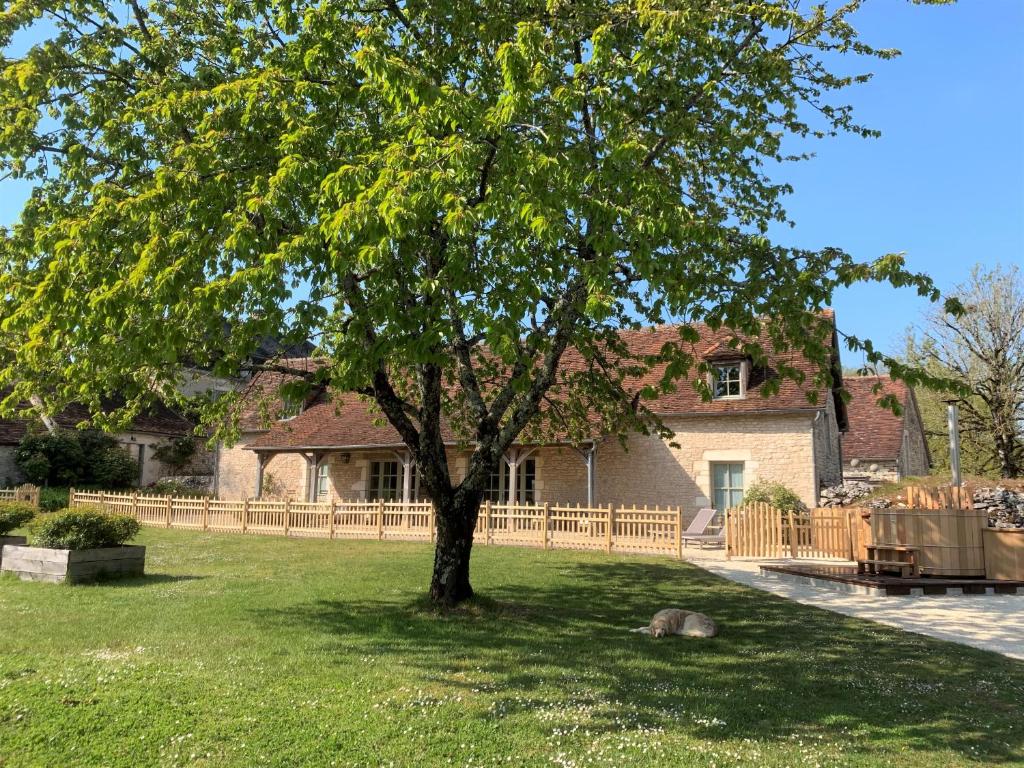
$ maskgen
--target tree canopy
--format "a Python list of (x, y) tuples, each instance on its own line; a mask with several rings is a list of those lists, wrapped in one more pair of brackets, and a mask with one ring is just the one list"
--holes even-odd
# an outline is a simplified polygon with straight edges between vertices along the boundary
[[(686, 352), (695, 321), (736, 330), (736, 344), (757, 359), (768, 349), (799, 351), (820, 365), (809, 395), (831, 387), (829, 336), (819, 314), (837, 288), (866, 280), (884, 281), (939, 298), (929, 278), (908, 271), (898, 253), (861, 263), (837, 247), (797, 250), (768, 237), (770, 226), (788, 221), (782, 202), (790, 187), (772, 178), (778, 164), (803, 158), (803, 140), (848, 132), (872, 137), (838, 93), (870, 76), (841, 74), (847, 59), (888, 59), (897, 53), (860, 40), (850, 18), (861, 2), (807, 7), (794, 0), (337, 0), (217, 3), (14, 0), (0, 15), (0, 46), (27, 26), (43, 24), (52, 33), (21, 56), (6, 55), (0, 68), (0, 172), (36, 184), (18, 224), (2, 236), (0, 385), (15, 388), (4, 405), (36, 392), (51, 408), (71, 399), (97, 403), (112, 390), (128, 396), (129, 409), (152, 397), (172, 398), (184, 360), (231, 375), (246, 367), (253, 349), (269, 334), (289, 343), (313, 338), (326, 365), (307, 377), (371, 397), (410, 448), (439, 510), (439, 525), (474, 522), (480, 491), (501, 455), (524, 429), (543, 429), (543, 404), (558, 399), (558, 430), (580, 436), (598, 413), (605, 431), (664, 430), (643, 402), (655, 392), (630, 393), (623, 381), (657, 362), (665, 368), (660, 387), (706, 386), (702, 364)], [(615, 329), (667, 320), (680, 322), (679, 340), (652, 359), (625, 360)], [(441, 442), (441, 414), (460, 424), (475, 449), (465, 481), (452, 483)], [(853, 336), (846, 342), (906, 378), (918, 375)], [(570, 347), (586, 362), (582, 370), (561, 371), (560, 362)], [(205, 406), (212, 422), (230, 405), (227, 400)]]
[(976, 264), (968, 280), (950, 292), (964, 308), (961, 314), (953, 316), (936, 308), (908, 335), (907, 358), (909, 363), (955, 383), (958, 388), (948, 392), (926, 391), (921, 393), (922, 413), (934, 457), (948, 468), (949, 458), (945, 400), (958, 400), (960, 413), (962, 465), (967, 473), (1012, 478), (1024, 473), (1024, 277), (1017, 266), (986, 268)]

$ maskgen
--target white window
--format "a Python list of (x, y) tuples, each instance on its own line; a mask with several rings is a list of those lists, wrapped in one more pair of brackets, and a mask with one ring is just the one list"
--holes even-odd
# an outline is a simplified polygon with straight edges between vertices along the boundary
[[(367, 492), (367, 499), (372, 501), (381, 500), (390, 501), (403, 499), (403, 464), (398, 461), (372, 461), (370, 465), (369, 485)], [(425, 501), (429, 500), (428, 496), (420, 491), (420, 479), (415, 464), (412, 464), (410, 474), (410, 501)]]
[(330, 489), (330, 469), (328, 461), (325, 461), (317, 466), (316, 491), (318, 497), (329, 495)]
[(302, 413), (305, 403), (305, 398), (293, 395), (288, 395), (283, 398), (278, 413), (278, 420), (289, 420), (294, 418)]
[(742, 363), (739, 362), (716, 366), (714, 372), (714, 398), (742, 397), (744, 393), (743, 371), (744, 367)]
[(382, 500), (388, 501), (401, 499), (401, 464), (397, 461), (372, 461), (370, 467), (369, 486), (367, 492), (367, 499), (371, 501)]
[[(531, 504), (535, 502), (536, 465), (535, 459), (526, 459), (518, 464), (516, 489), (517, 503), (522, 504)], [(491, 474), (488, 488), (485, 492), (484, 498), (496, 503), (508, 503), (510, 487), (511, 471), (508, 462), (503, 459), (500, 463), (499, 469)]]

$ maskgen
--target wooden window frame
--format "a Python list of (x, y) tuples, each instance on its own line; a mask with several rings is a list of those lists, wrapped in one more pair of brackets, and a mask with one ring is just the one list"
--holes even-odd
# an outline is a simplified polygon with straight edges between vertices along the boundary
[[(711, 376), (711, 389), (714, 400), (729, 400), (742, 399), (746, 397), (746, 385), (749, 372), (749, 363), (745, 361), (715, 362)], [(725, 380), (727, 385), (731, 383), (737, 383), (738, 394), (719, 394), (718, 388), (721, 381), (720, 372), (728, 369), (736, 369), (738, 374), (738, 381), (730, 377)]]

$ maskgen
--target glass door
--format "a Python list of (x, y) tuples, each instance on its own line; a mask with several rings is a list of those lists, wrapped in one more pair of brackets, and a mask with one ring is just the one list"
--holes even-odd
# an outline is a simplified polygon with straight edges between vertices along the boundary
[(744, 493), (743, 463), (714, 463), (712, 466), (713, 506), (720, 512), (739, 505), (742, 501)]

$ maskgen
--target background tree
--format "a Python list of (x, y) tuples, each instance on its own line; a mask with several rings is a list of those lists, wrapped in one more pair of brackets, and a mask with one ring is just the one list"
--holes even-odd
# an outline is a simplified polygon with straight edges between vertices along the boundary
[[(951, 293), (964, 308), (957, 317), (936, 309), (928, 315), (920, 328), (912, 329), (908, 338), (908, 363), (926, 369), (935, 376), (949, 379), (963, 387), (963, 396), (959, 403), (963, 470), (977, 474), (996, 474), (1005, 478), (1019, 477), (1024, 467), (1024, 280), (1017, 265), (986, 270), (977, 264), (968, 280)], [(922, 412), (934, 457), (949, 463), (945, 400), (957, 394), (922, 391), (920, 397)]]
[[(849, 19), (860, 3), (805, 8), (792, 0), (374, 0), (258, 1), (241, 3), (14, 0), (0, 16), (0, 45), (42, 17), (55, 31), (23, 56), (4, 58), (0, 75), (0, 171), (37, 183), (17, 225), (2, 238), (0, 385), (14, 385), (6, 407), (35, 392), (52, 408), (73, 398), (99, 408), (104, 393), (128, 394), (125, 409), (98, 417), (100, 425), (121, 421), (153, 397), (173, 398), (183, 359), (226, 376), (242, 371), (259, 341), (269, 335), (289, 344), (315, 338), (325, 365), (314, 372), (268, 365), (301, 378), (288, 391), (326, 384), (371, 398), (408, 446), (437, 510), (438, 534), (431, 595), (449, 604), (470, 596), (469, 559), (481, 495), (505, 451), (520, 435), (668, 432), (645, 404), (660, 389), (691, 385), (708, 397), (704, 366), (693, 355), (695, 321), (736, 331), (735, 343), (759, 361), (767, 349), (800, 351), (821, 367), (805, 384), (811, 398), (830, 387), (830, 326), (819, 317), (836, 288), (862, 280), (887, 281), (938, 298), (929, 279), (908, 273), (897, 254), (860, 264), (837, 248), (797, 250), (770, 241), (767, 230), (787, 218), (781, 202), (789, 186), (772, 181), (768, 170), (792, 157), (783, 142), (848, 132), (871, 137), (834, 94), (869, 77), (848, 75), (844, 55), (886, 59), (897, 53), (861, 42)], [(652, 357), (631, 358), (615, 329), (666, 320), (680, 321), (679, 338)], [(473, 450), (464, 481), (453, 483), (442, 441), (443, 416)], [(635, 392), (631, 377), (656, 365), (661, 385)], [(219, 424), (233, 400), (204, 404), (207, 422)], [(846, 339), (874, 362), (886, 362), (867, 340)], [(780, 376), (801, 379), (797, 370), (779, 365)], [(568, 349), (582, 364), (562, 367)], [(894, 373), (915, 376), (891, 360)]]

